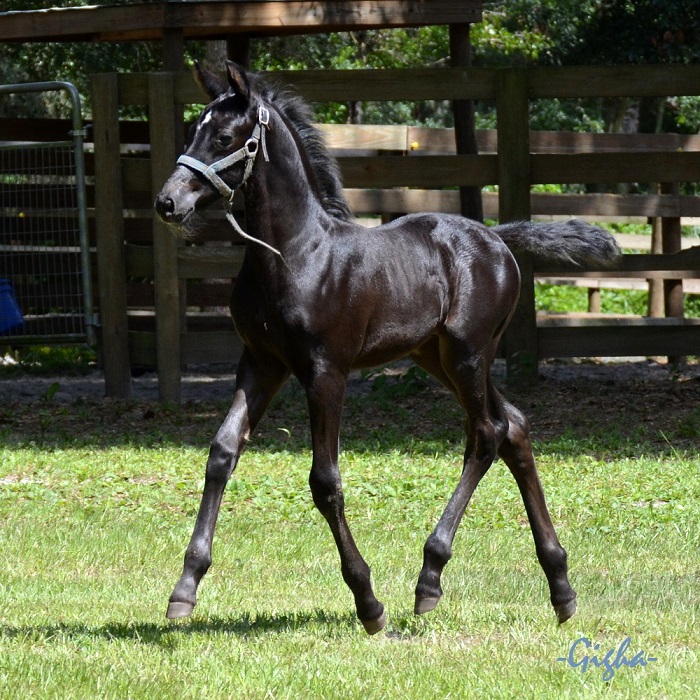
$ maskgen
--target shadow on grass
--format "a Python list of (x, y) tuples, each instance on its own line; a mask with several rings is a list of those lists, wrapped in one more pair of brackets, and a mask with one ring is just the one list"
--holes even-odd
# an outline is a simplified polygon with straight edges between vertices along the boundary
[(319, 634), (319, 628), (328, 627), (336, 628), (341, 634), (356, 626), (358, 634), (365, 634), (358, 620), (350, 613), (343, 615), (318, 610), (310, 612), (294, 612), (274, 614), (245, 614), (237, 618), (222, 618), (212, 617), (200, 620), (174, 621), (164, 621), (160, 623), (127, 623), (115, 622), (94, 626), (78, 623), (60, 623), (53, 625), (29, 626), (0, 626), (0, 639), (23, 639), (29, 642), (48, 642), (55, 643), (60, 640), (68, 641), (90, 639), (98, 641), (129, 641), (166, 647), (176, 646), (178, 637), (199, 635), (212, 636), (223, 634), (244, 638), (291, 633), (313, 628), (315, 636)]

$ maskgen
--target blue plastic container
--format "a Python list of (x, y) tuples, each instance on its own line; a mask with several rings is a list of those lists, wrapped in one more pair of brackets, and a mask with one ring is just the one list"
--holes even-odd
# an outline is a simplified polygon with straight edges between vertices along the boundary
[(12, 285), (7, 279), (0, 279), (0, 334), (4, 334), (24, 324), (23, 316), (17, 303)]

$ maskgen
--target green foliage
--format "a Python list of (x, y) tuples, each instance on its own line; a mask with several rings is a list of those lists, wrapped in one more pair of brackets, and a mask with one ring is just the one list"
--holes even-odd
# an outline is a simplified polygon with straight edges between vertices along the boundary
[(48, 375), (58, 373), (83, 374), (93, 370), (97, 361), (95, 349), (87, 346), (25, 346), (17, 349), (10, 355), (5, 356), (5, 362), (0, 362), (0, 378), (28, 373), (34, 375)]

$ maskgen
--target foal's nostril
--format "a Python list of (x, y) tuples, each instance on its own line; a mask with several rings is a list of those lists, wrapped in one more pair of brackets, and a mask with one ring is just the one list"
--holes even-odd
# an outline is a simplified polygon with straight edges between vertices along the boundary
[(163, 220), (172, 219), (175, 209), (175, 204), (172, 198), (159, 194), (156, 199), (155, 206), (157, 212)]

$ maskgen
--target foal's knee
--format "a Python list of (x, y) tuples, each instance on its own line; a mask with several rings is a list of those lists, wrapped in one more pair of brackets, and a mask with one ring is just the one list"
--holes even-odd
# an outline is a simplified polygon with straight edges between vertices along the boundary
[(225, 484), (230, 477), (236, 465), (241, 452), (241, 448), (233, 448), (226, 442), (215, 438), (211, 445), (207, 462), (205, 476), (207, 481), (219, 484)]
[(424, 547), (424, 559), (440, 570), (445, 566), (452, 556), (452, 547), (449, 538), (442, 532), (439, 533), (433, 532), (426, 541)]
[(344, 499), (340, 477), (336, 470), (324, 469), (313, 466), (309, 476), (309, 484), (315, 506), (323, 515), (327, 517), (333, 512), (341, 512), (344, 508)]
[(536, 544), (536, 553), (539, 561), (545, 571), (552, 574), (563, 573), (567, 572), (567, 553), (557, 540), (547, 540), (546, 542)]

